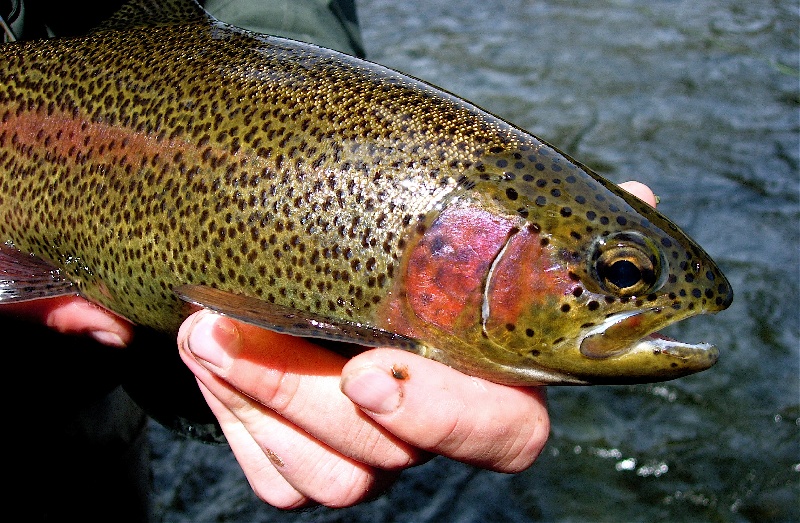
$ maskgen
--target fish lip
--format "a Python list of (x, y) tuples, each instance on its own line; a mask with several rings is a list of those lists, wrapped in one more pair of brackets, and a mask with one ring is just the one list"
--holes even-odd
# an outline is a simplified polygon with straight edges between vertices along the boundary
[(614, 314), (606, 318), (604, 321), (588, 330), (579, 340), (580, 352), (586, 357), (590, 359), (605, 359), (629, 352), (631, 348), (630, 344), (618, 345), (616, 349), (612, 350), (605, 344), (600, 344), (604, 341), (608, 341), (604, 337), (607, 332), (610, 328), (636, 316), (641, 315), (645, 311), (622, 311)]
[[(661, 309), (655, 308), (650, 308), (637, 311), (624, 311), (611, 315), (604, 321), (586, 332), (579, 342), (580, 352), (587, 358), (597, 360), (606, 359), (628, 354), (648, 352), (656, 356), (662, 354), (686, 361), (703, 360), (705, 367), (709, 367), (717, 361), (719, 354), (717, 347), (708, 343), (688, 343), (679, 341), (660, 334), (654, 329), (647, 328), (646, 316), (658, 313)], [(616, 328), (622, 330), (621, 334), (627, 334), (624, 329), (628, 328), (634, 332), (633, 336), (627, 335), (622, 338), (623, 342), (615, 342), (616, 336), (605, 336)], [(641, 320), (645, 328), (637, 333), (637, 324)]]
[(715, 345), (703, 342), (692, 344), (679, 341), (657, 333), (651, 333), (639, 341), (631, 350), (638, 351), (648, 351), (653, 353), (654, 355), (663, 354), (676, 358), (688, 361), (697, 359), (697, 356), (702, 355), (705, 359), (709, 367), (717, 362), (719, 355), (719, 350)]

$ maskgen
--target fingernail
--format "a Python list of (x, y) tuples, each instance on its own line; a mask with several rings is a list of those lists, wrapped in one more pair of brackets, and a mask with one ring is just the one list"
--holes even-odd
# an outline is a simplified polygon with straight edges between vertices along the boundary
[(242, 342), (238, 329), (232, 321), (226, 317), (211, 313), (206, 313), (201, 315), (193, 327), (188, 338), (187, 349), (199, 359), (217, 368), (212, 370), (225, 370), (238, 352)]
[(403, 393), (398, 380), (393, 377), (390, 372), (374, 366), (368, 366), (354, 371), (344, 376), (340, 385), (342, 392), (363, 409), (378, 414), (387, 414), (397, 410), (402, 400)]
[(125, 342), (124, 342), (119, 334), (114, 332), (108, 331), (92, 331), (90, 334), (92, 338), (101, 343), (109, 346), (122, 348), (126, 346)]

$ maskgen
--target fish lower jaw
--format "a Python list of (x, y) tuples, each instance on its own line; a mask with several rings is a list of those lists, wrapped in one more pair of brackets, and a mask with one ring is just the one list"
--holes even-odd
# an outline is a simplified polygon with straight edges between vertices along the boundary
[(655, 355), (665, 354), (672, 357), (689, 361), (701, 359), (708, 363), (708, 368), (716, 362), (719, 356), (719, 349), (714, 345), (707, 343), (702, 343), (692, 344), (681, 342), (657, 333), (652, 333), (638, 342), (631, 350), (638, 352), (649, 352)]
[[(650, 362), (654, 364), (651, 368), (653, 372), (667, 376), (670, 372), (670, 368), (680, 367), (684, 373), (703, 370), (713, 365), (719, 357), (719, 350), (713, 345), (706, 343), (691, 344), (675, 340), (652, 330), (655, 326), (651, 316), (660, 312), (656, 309), (648, 309), (641, 311), (627, 311), (612, 315), (603, 322), (587, 332), (579, 342), (580, 353), (588, 359), (600, 362), (625, 359), (637, 359), (643, 364)], [(664, 367), (654, 362), (670, 360), (670, 365)]]

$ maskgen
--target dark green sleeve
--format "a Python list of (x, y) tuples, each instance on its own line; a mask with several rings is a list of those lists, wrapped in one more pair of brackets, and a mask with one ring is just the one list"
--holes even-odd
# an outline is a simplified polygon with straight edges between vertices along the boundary
[[(213, 16), (223, 21), (253, 31), (301, 40), (362, 57), (364, 52), (356, 11), (355, 0), (199, 0)], [(112, 15), (124, 2), (120, 0), (107, 0), (103, 2), (72, 2), (61, 0), (0, 0), (0, 15), (11, 18), (12, 28), (19, 39), (31, 39), (52, 36), (72, 36), (84, 34)]]
[(354, 0), (204, 0), (204, 7), (215, 17), (230, 24), (257, 32), (275, 35), (312, 43), (362, 57), (364, 52)]

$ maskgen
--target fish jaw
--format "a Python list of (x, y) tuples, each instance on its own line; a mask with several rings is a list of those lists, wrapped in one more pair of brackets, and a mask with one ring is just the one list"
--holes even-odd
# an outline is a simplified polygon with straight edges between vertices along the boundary
[[(586, 367), (596, 380), (603, 380), (602, 367), (591, 369), (594, 363), (610, 362), (615, 369), (615, 375), (606, 377), (617, 383), (621, 381), (634, 383), (639, 382), (666, 381), (708, 369), (718, 361), (719, 349), (714, 345), (707, 343), (698, 343), (694, 344), (681, 342), (652, 331), (653, 327), (664, 323), (661, 310), (657, 308), (640, 311), (619, 313), (611, 316), (599, 325), (591, 329), (576, 341), (580, 352), (586, 359)], [(672, 317), (670, 321), (680, 320)]]
[[(472, 374), (509, 385), (585, 385), (651, 383), (671, 380), (706, 370), (717, 362), (721, 351), (710, 343), (686, 343), (658, 334), (657, 329), (697, 314), (688, 313), (677, 317), (657, 307), (650, 309), (622, 312), (611, 315), (598, 325), (579, 329), (574, 325), (571, 331), (565, 324), (553, 331), (565, 335), (558, 343), (550, 345), (542, 341), (526, 342), (524, 348), (507, 328), (484, 331), (482, 339), (473, 333), (471, 348), (453, 350), (456, 345), (452, 343), (439, 354), (433, 352), (428, 356)], [(466, 357), (470, 350), (479, 351), (480, 356), (473, 353)], [(549, 322), (557, 321), (557, 316), (551, 316)]]

